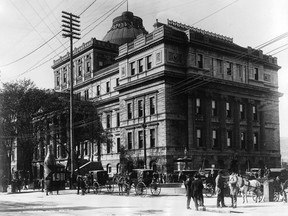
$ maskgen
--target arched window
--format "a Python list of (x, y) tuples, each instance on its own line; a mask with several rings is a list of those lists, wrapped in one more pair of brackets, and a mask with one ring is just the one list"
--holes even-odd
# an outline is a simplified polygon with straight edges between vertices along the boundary
[(109, 175), (112, 171), (112, 167), (111, 164), (107, 164), (107, 171)]

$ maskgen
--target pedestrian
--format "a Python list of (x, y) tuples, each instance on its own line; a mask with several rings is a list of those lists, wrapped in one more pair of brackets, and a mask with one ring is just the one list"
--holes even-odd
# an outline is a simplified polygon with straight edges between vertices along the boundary
[(192, 196), (195, 206), (195, 210), (198, 211), (198, 207), (199, 205), (204, 207), (203, 189), (203, 184), (199, 174), (197, 174), (199, 173), (195, 174), (194, 179), (191, 184), (191, 190)]
[(42, 177), (41, 182), (41, 191), (44, 192), (45, 184), (44, 177)]
[(237, 200), (238, 188), (237, 184), (238, 180), (237, 174), (234, 172), (232, 172), (229, 178), (229, 183), (230, 191), (231, 201), (232, 205), (231, 206), (232, 208), (236, 208), (237, 206)]
[(215, 180), (215, 189), (217, 196), (217, 208), (228, 207), (225, 205), (224, 198), (224, 184), (223, 171), (221, 170), (219, 170), (218, 174)]
[(77, 193), (78, 195), (81, 187), (82, 176), (78, 175), (77, 178)]
[(191, 186), (193, 179), (191, 175), (189, 175), (185, 182), (184, 186), (185, 185), (187, 199), (186, 203), (187, 209), (191, 209), (190, 206), (191, 199), (192, 197), (192, 193)]
[(83, 177), (79, 180), (81, 181), (80, 185), (81, 189), (81, 194), (84, 195), (85, 195), (86, 189), (86, 185), (85, 180)]

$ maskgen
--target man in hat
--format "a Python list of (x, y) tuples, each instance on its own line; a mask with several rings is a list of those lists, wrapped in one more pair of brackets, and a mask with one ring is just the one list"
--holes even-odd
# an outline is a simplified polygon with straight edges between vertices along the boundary
[(200, 180), (200, 175), (197, 173), (194, 177), (194, 179), (191, 184), (191, 191), (195, 206), (196, 211), (198, 211), (198, 201), (200, 206), (204, 206), (203, 191), (203, 184), (201, 178)]
[(238, 189), (237, 185), (238, 179), (237, 175), (233, 170), (229, 178), (229, 183), (230, 191), (232, 206), (230, 207), (236, 208), (237, 206), (237, 199)]
[[(221, 170), (219, 170), (218, 174), (215, 180), (215, 189), (217, 196), (217, 208), (227, 207), (224, 202), (224, 184), (223, 171)], [(221, 203), (221, 207), (220, 205)]]

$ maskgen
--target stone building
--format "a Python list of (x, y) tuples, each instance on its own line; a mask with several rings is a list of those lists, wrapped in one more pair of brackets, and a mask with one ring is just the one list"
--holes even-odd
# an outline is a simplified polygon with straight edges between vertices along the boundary
[[(87, 154), (97, 155), (100, 150), (101, 160), (104, 168), (113, 173), (119, 172), (120, 146), (130, 152), (137, 162), (134, 166), (152, 168), (161, 172), (172, 172), (177, 169), (194, 169), (215, 167), (245, 171), (252, 167), (261, 167), (265, 165), (272, 167), (280, 166), (279, 115), (278, 107), (280, 94), (278, 90), (278, 76), (277, 72), (280, 68), (275, 57), (264, 55), (262, 51), (249, 47), (245, 48), (235, 44), (231, 38), (196, 28), (170, 20), (165, 24), (156, 21), (153, 32), (147, 33), (140, 18), (135, 16), (130, 12), (124, 12), (121, 16), (114, 18), (112, 26), (102, 41), (93, 39), (74, 49), (74, 92), (80, 99), (97, 101), (97, 110), (111, 142), (102, 143), (100, 149), (89, 145), (83, 147), (90, 149)], [(53, 62), (55, 82), (55, 90), (64, 92), (69, 90), (69, 53)]]

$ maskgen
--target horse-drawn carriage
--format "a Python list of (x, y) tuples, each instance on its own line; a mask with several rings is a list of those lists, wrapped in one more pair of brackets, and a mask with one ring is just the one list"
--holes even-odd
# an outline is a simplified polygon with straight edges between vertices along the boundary
[(157, 173), (150, 169), (133, 169), (128, 178), (127, 179), (126, 184), (128, 185), (127, 190), (126, 188), (128, 194), (129, 194), (132, 187), (136, 188), (135, 189), (136, 195), (146, 195), (147, 193), (147, 188), (150, 188), (151, 194), (154, 195), (159, 195), (161, 191), (160, 183), (158, 181)]
[(97, 194), (98, 193), (104, 188), (106, 188), (107, 192), (113, 192), (114, 190), (114, 185), (112, 181), (112, 179), (110, 179), (107, 171), (105, 170), (93, 170), (95, 171), (90, 171), (91, 178), (92, 180), (92, 185), (90, 182), (91, 188), (93, 191), (93, 192)]

